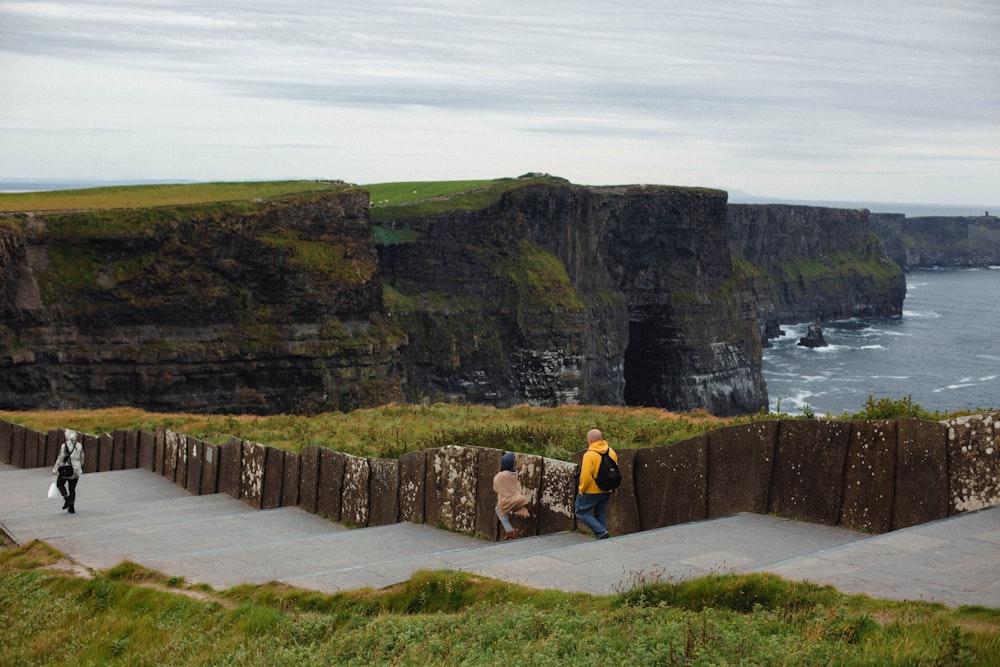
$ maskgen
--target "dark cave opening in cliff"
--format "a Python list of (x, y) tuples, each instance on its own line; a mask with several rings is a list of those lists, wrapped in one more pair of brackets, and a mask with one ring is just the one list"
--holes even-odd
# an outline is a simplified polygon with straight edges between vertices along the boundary
[(624, 403), (629, 406), (652, 407), (666, 407), (664, 391), (662, 362), (663, 352), (654, 331), (654, 327), (648, 323), (632, 321), (629, 324), (629, 342), (624, 355)]

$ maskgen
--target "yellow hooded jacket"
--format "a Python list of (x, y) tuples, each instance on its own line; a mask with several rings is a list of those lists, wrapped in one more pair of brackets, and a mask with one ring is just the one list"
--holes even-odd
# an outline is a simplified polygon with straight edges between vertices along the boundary
[(582, 459), (578, 493), (583, 494), (588, 494), (611, 493), (603, 490), (596, 484), (596, 477), (601, 461), (601, 453), (608, 452), (611, 458), (617, 463), (618, 455), (608, 444), (605, 440), (599, 440), (590, 444)]

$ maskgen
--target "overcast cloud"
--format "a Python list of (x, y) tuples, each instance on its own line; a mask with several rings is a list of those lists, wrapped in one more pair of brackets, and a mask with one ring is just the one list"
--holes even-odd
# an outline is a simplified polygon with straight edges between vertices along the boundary
[(217, 180), (328, 178), (358, 183), (501, 177), (542, 170), (584, 184), (655, 183), (720, 187), (783, 198), (973, 204), (1000, 202), (1000, 9), (993, 0), (922, 1), (664, 0), (632, 2), (552, 1), (333, 2), (224, 0), (209, 3), (157, 0), (141, 2), (0, 2), (0, 179)]

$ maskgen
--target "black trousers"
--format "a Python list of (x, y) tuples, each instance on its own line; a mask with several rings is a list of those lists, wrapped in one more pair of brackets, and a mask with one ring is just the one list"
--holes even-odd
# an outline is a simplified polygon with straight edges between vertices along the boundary
[[(79, 478), (69, 478), (57, 477), (56, 485), (63, 497), (66, 498), (71, 505), (75, 502), (77, 483), (78, 485)], [(67, 490), (67, 484), (68, 486), (68, 493)]]

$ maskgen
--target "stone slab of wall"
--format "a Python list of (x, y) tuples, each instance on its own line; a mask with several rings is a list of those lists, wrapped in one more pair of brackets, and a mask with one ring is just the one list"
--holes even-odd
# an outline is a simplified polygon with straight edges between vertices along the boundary
[(204, 446), (200, 487), (200, 494), (213, 494), (218, 492), (218, 479), (220, 450), (219, 446), (207, 443)]
[[(541, 456), (519, 453), (515, 453), (515, 468), (518, 472), (518, 485), (521, 493), (529, 499), (529, 503), (526, 508), (529, 514), (526, 518), (515, 515), (510, 517), (512, 527), (522, 536), (531, 536), (539, 534), (539, 502), (542, 480), (544, 473), (544, 460)], [(495, 508), (496, 494), (492, 490), (492, 481), (487, 495), (492, 497)], [(499, 464), (493, 471), (495, 475), (500, 469)], [(494, 520), (496, 521), (495, 509), (491, 509)]]
[(260, 443), (243, 440), (242, 462), (240, 472), (240, 485), (239, 498), (252, 507), (260, 509), (262, 501), (266, 451), (267, 447)]
[(318, 488), (317, 501), (317, 513), (333, 521), (339, 521), (341, 514), (341, 505), (345, 459), (345, 454), (320, 447)]
[(473, 532), (475, 528), (476, 497), (478, 480), (477, 448), (465, 448), (454, 446), (447, 446), (428, 451), (425, 479), (425, 523), (461, 532)]
[(949, 514), (970, 511), (1000, 504), (1000, 411), (983, 415), (975, 415), (953, 419), (944, 422), (948, 429), (947, 448), (950, 475), (949, 486)]
[(636, 494), (635, 467), (637, 450), (633, 449), (614, 448), (619, 458), (619, 466), (622, 476), (621, 486), (613, 496), (608, 506), (607, 525), (609, 532), (613, 535), (622, 535), (642, 531)]
[(154, 435), (153, 472), (164, 477), (165, 438), (167, 434), (163, 428), (157, 428)]
[(780, 516), (836, 526), (840, 512), (844, 468), (850, 434), (850, 423), (828, 420), (787, 420), (780, 422), (770, 497), (769, 511)]
[(371, 458), (369, 462), (369, 503), (368, 526), (390, 525), (399, 522), (399, 510), (400, 484), (399, 461), (395, 459)]
[(127, 430), (116, 429), (111, 432), (113, 446), (112, 451), (112, 455), (111, 470), (123, 470), (127, 468), (126, 453), (126, 442)]
[(310, 446), (302, 449), (299, 455), (299, 494), (298, 506), (311, 513), (317, 513), (317, 509), (319, 482), (320, 454), (320, 447)]
[(283, 480), (282, 489), (281, 506), (286, 507), (296, 507), (299, 503), (300, 479), (300, 465), (301, 457), (298, 452), (286, 451), (283, 469)]
[(155, 434), (144, 430), (138, 431), (138, 467), (150, 471), (154, 471), (155, 443)]
[(282, 498), (282, 490), (284, 479), (285, 451), (279, 448), (269, 446), (265, 446), (264, 463), (262, 474), (262, 488), (260, 502), (260, 509), (273, 509), (281, 506)]
[(138, 431), (134, 430), (125, 430), (124, 448), (123, 469), (134, 469), (139, 467)]
[[(113, 453), (114, 445), (113, 436), (107, 432), (98, 436), (97, 459), (97, 472), (106, 472), (112, 470)], [(171, 462), (168, 479), (174, 481), (173, 475), (176, 465), (176, 460)]]
[(576, 522), (574, 510), (574, 503), (578, 487), (578, 481), (575, 464), (569, 462), (545, 457), (538, 512), (539, 534), (548, 534), (565, 531), (572, 531), (576, 529)]
[(425, 497), (426, 469), (427, 452), (432, 450), (408, 452), (399, 457), (399, 467), (400, 483), (399, 490), (399, 517), (400, 521), (416, 523), (424, 523), (426, 519)]
[(944, 424), (915, 419), (902, 419), (897, 422), (896, 472), (893, 505), (893, 517), (891, 531), (921, 524), (944, 517), (948, 514), (949, 498), (948, 493), (947, 428)]
[(203, 493), (202, 486), (202, 481), (204, 473), (206, 443), (189, 435), (186, 440), (187, 450), (186, 478), (185, 485), (186, 490), (193, 495), (199, 495)]
[(23, 468), (25, 460), (25, 439), (26, 429), (23, 425), (17, 424), (12, 425), (10, 464), (18, 468)]
[(442, 455), (439, 448), (432, 448), (424, 451), (425, 461), (423, 487), (423, 523), (429, 524), (433, 526), (443, 525), (441, 505), (443, 494), (440, 487), (444, 484), (442, 473), (435, 474), (431, 471), (436, 467), (440, 469), (441, 465), (438, 461)]
[(189, 444), (189, 436), (183, 435), (179, 435), (179, 439), (176, 445), (175, 483), (182, 488), (186, 488), (187, 484), (188, 472)]
[(0, 463), (11, 465), (11, 451), (13, 424), (5, 420), (0, 420)]
[(370, 470), (368, 459), (344, 454), (344, 472), (341, 499), (341, 521), (355, 527), (368, 526), (370, 492), (369, 488)]
[(97, 472), (98, 466), (99, 438), (93, 435), (85, 434), (82, 438), (85, 454), (83, 472), (86, 474)]
[(707, 518), (707, 486), (708, 438), (702, 435), (674, 444), (637, 450), (635, 468), (635, 484), (639, 521), (638, 530), (647, 530)]
[(218, 491), (238, 499), (240, 495), (240, 484), (241, 474), (243, 441), (237, 438), (232, 438), (222, 445), (219, 460)]
[[(42, 466), (52, 465), (57, 457), (61, 447), (61, 443), (65, 440), (65, 431), (62, 429), (52, 429), (47, 432), (45, 443), (45, 450), (42, 456)], [(84, 466), (86, 466), (88, 454), (91, 452), (86, 448), (86, 439), (84, 434), (78, 434), (78, 441), (84, 448)]]
[(39, 447), (44, 451), (45, 441), (45, 435), (31, 429), (25, 429), (24, 442), (24, 450), (22, 468), (34, 468), (39, 467)]
[(770, 486), (779, 421), (762, 421), (722, 428), (708, 434), (708, 517), (712, 518), (730, 515), (739, 512), (749, 512), (763, 514), (767, 512)]
[(856, 530), (878, 533), (887, 532), (891, 526), (896, 470), (897, 430), (895, 421), (889, 420), (850, 421), (850, 428), (839, 525)]
[(504, 535), (495, 512), (497, 497), (493, 487), (493, 479), (500, 470), (503, 451), (498, 449), (490, 448), (477, 449), (477, 491), (475, 515), (475, 532), (490, 541), (496, 541)]
[(184, 444), (184, 436), (171, 430), (165, 430), (163, 477), (171, 481), (176, 481), (176, 476), (178, 461), (178, 451)]

